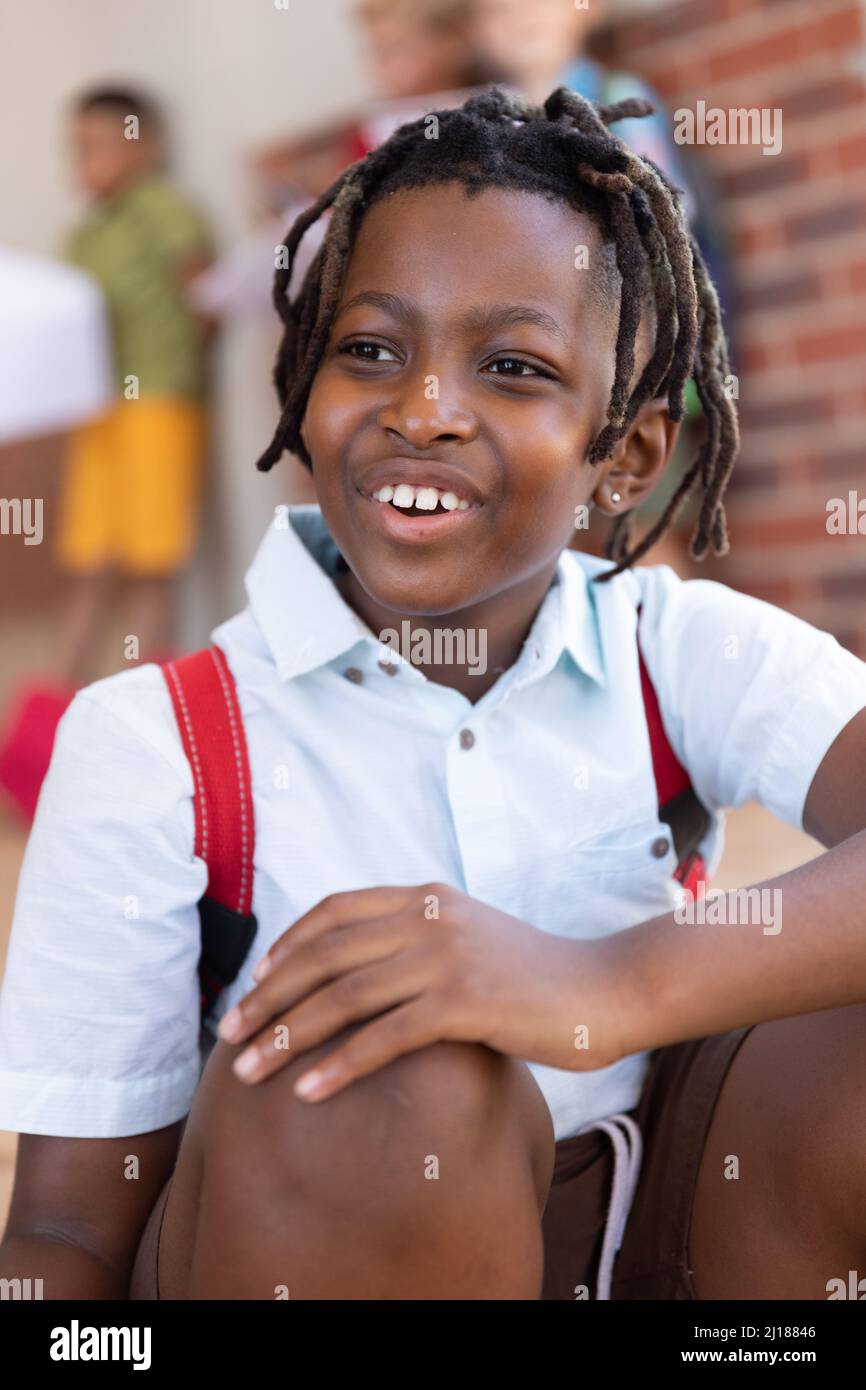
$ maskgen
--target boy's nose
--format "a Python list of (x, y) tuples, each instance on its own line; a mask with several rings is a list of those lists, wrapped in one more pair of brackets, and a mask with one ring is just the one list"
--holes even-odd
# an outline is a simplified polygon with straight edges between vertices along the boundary
[(477, 416), (460, 401), (457, 391), (445, 387), (441, 378), (432, 373), (405, 385), (403, 390), (395, 393), (379, 411), (377, 421), (383, 430), (402, 439), (416, 448), (425, 448), (438, 440), (470, 441), (476, 436), (478, 429)]

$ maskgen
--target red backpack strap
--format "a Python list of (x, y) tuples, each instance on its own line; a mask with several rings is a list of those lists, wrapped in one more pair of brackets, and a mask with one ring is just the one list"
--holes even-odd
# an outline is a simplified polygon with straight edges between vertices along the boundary
[(665, 730), (657, 695), (646, 666), (640, 646), (639, 628), (640, 606), (638, 606), (637, 642), (641, 688), (648, 729), (654, 776), (658, 795), (659, 817), (670, 825), (678, 862), (674, 877), (696, 896), (706, 888), (706, 865), (698, 849), (710, 826), (709, 814), (696, 795), (688, 773), (675, 754)]
[(208, 866), (208, 885), (199, 905), (203, 948), (199, 967), (202, 989), (202, 1016), (209, 1012), (222, 989), (235, 979), (256, 935), (257, 924), (252, 912), (253, 868), (255, 833), (250, 768), (245, 732), (233, 676), (222, 649), (214, 645), (161, 665), (194, 781), (195, 852)]

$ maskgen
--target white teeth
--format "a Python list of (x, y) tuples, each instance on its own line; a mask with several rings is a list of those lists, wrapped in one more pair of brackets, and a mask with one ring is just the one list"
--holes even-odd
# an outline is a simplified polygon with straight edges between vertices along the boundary
[(408, 484), (402, 483), (395, 488), (392, 500), (394, 505), (401, 508), (410, 508), (415, 504), (416, 489)]
[(416, 487), (405, 482), (394, 485), (386, 484), (377, 489), (373, 495), (378, 502), (391, 503), (398, 508), (407, 509), (416, 508), (423, 511), (436, 511), (438, 505), (447, 511), (469, 509), (470, 503), (467, 499), (459, 498), (453, 491), (443, 491), (431, 486)]

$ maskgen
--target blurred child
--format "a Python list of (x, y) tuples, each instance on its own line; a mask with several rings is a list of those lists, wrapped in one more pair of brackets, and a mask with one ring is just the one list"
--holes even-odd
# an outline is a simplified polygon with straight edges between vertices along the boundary
[(367, 51), (370, 70), (379, 93), (395, 99), (427, 92), (472, 85), (479, 80), (480, 75), (471, 35), (471, 5), (468, 0), (355, 0), (354, 11)]
[[(658, 99), (645, 82), (634, 74), (610, 71), (589, 57), (585, 47), (604, 17), (604, 0), (593, 0), (590, 8), (578, 8), (569, 0), (473, 0), (473, 41), (495, 71), (497, 79), (507, 81), (532, 102), (541, 102), (557, 85), (566, 85), (592, 101), (607, 104), (630, 97), (646, 97), (657, 108), (653, 116), (618, 121), (617, 135), (639, 153), (654, 160), (681, 186), (684, 182), (677, 152), (669, 133), (669, 123), (660, 112)], [(686, 189), (685, 210), (692, 211)]]
[(188, 561), (195, 540), (206, 425), (207, 327), (186, 304), (185, 286), (210, 260), (210, 233), (199, 211), (174, 187), (164, 171), (162, 118), (150, 100), (131, 91), (107, 88), (87, 92), (75, 102), (69, 122), (76, 180), (91, 202), (86, 215), (66, 241), (66, 259), (91, 275), (105, 295), (112, 334), (116, 397), (109, 411), (73, 432), (61, 494), (56, 556), (70, 583), (59, 659), (59, 685), (25, 691), (0, 756), (0, 781), (26, 816), (32, 814), (58, 718), (76, 687), (93, 677), (97, 643), (117, 578), (125, 579), (128, 600), (124, 631), (136, 640), (123, 655), (128, 662), (168, 655), (172, 643), (176, 577)]
[[(477, 56), (472, 33), (472, 0), (356, 0), (353, 10), (375, 96), (353, 115), (317, 124), (298, 135), (273, 141), (255, 154), (252, 165), (259, 201), (268, 220), (194, 282), (192, 300), (205, 315), (224, 320), (270, 310), (274, 248), (284, 229), (311, 200), (321, 195), (345, 167), (378, 146), (398, 127), (428, 110), (459, 105), (491, 72)], [(316, 224), (305, 237), (294, 269), (294, 285), (299, 285), (320, 244), (327, 224)]]
[[(350, 121), (340, 121), (289, 141), (281, 140), (261, 152), (256, 163), (260, 172), (310, 197), (318, 197), (348, 164), (384, 140), (403, 118), (400, 103), (411, 103), (413, 119), (417, 113), (416, 97), (462, 93), (482, 82), (490, 72), (478, 62), (471, 32), (472, 11), (471, 0), (356, 0), (353, 10), (375, 94), (371, 109)], [(373, 131), (366, 128), (381, 103), (384, 128)], [(399, 121), (388, 121), (388, 109), (392, 104)]]

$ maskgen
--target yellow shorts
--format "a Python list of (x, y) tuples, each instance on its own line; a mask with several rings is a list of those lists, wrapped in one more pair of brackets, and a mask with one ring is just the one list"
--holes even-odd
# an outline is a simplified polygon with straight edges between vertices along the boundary
[(206, 410), (201, 404), (177, 397), (155, 396), (117, 402), (108, 414), (72, 431), (59, 504), (57, 560), (64, 569), (82, 574), (112, 565), (139, 577), (168, 575), (177, 571), (188, 561), (196, 538), (206, 435)]

